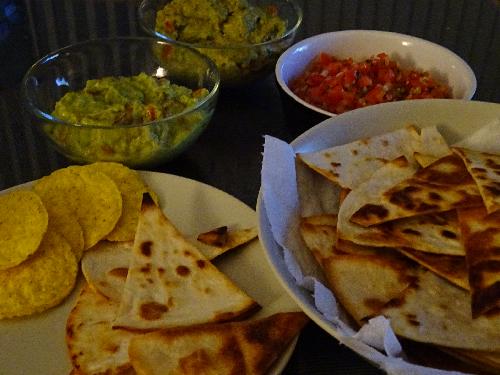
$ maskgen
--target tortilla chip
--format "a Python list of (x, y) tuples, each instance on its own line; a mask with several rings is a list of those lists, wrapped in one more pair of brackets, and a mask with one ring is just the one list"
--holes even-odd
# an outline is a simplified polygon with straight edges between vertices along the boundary
[(47, 231), (36, 253), (28, 259), (20, 264), (0, 272), (0, 319), (23, 316), (44, 311), (58, 304), (67, 297), (74, 287), (78, 270), (77, 261), (68, 243), (58, 233)]
[(474, 317), (486, 314), (491, 311), (500, 310), (500, 211), (497, 211), (492, 214), (487, 214), (486, 209), (482, 207), (474, 208), (458, 210), (460, 226), (465, 245), (469, 279), (472, 295), (472, 313)]
[(105, 238), (111, 241), (132, 241), (134, 238), (139, 216), (143, 193), (148, 192), (148, 188), (137, 172), (121, 164), (112, 162), (96, 162), (85, 167), (105, 174), (112, 179), (121, 193), (122, 201), (122, 213), (116, 225), (111, 232)]
[(142, 205), (141, 213), (132, 251), (132, 257), (120, 306), (114, 326), (138, 329), (154, 329), (233, 320), (252, 313), (260, 307), (255, 301), (233, 283), (227, 276), (222, 273), (195, 247), (184, 238), (155, 204), (149, 195), (145, 193)]
[(257, 320), (232, 323), (213, 324), (156, 331), (132, 338), (130, 345), (129, 352), (131, 363), (138, 374), (158, 375), (171, 374), (197, 375), (202, 374), (210, 375), (251, 374), (266, 374), (272, 365), (309, 320), (303, 312), (276, 313), (275, 315)]
[(455, 148), (454, 152), (460, 156), (464, 162), (468, 171), (474, 179), (477, 185), (488, 213), (492, 213), (500, 209), (500, 155), (492, 154), (470, 150), (462, 148)]
[(48, 214), (39, 196), (31, 191), (21, 190), (11, 192), (0, 196), (0, 270), (7, 269), (18, 265), (36, 252), (47, 230), (48, 224)]
[(474, 207), (482, 204), (482, 199), (477, 186), (460, 158), (453, 153), (438, 160), (427, 167), (417, 171), (414, 175), (383, 192), (377, 197), (357, 210), (350, 219), (354, 223), (364, 226), (369, 226), (397, 219), (419, 215), (447, 211), (457, 208)]
[(113, 180), (104, 174), (82, 166), (72, 166), (57, 170), (34, 183), (34, 191), (39, 194), (45, 206), (49, 207), (49, 222), (51, 213), (58, 217), (58, 223), (64, 222), (64, 217), (72, 216), (77, 219), (83, 230), (84, 242), (84, 249), (90, 248), (110, 233), (113, 229), (121, 215), (122, 207), (121, 194)]

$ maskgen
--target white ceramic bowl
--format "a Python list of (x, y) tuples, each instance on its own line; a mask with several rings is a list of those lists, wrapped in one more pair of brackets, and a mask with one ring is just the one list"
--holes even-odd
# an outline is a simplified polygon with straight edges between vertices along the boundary
[(420, 38), (391, 32), (368, 30), (346, 30), (316, 35), (298, 42), (287, 49), (278, 59), (275, 69), (276, 78), (283, 95), (284, 100), (291, 98), (291, 102), (299, 103), (299, 105), (324, 116), (335, 116), (335, 114), (311, 105), (294, 94), (289, 87), (291, 80), (301, 74), (312, 59), (321, 52), (325, 52), (340, 58), (352, 57), (354, 61), (360, 61), (382, 52), (386, 53), (404, 69), (414, 68), (428, 72), (442, 83), (446, 83), (452, 90), (452, 98), (470, 100), (476, 91), (476, 79), (473, 71), (463, 59), (445, 47)]
[[(424, 99), (380, 104), (348, 112), (328, 119), (310, 129), (295, 139), (291, 144), (295, 152), (310, 152), (351, 142), (360, 138), (378, 135), (401, 128), (408, 124), (415, 124), (419, 126), (437, 126), (450, 145), (470, 135), (484, 126), (500, 121), (500, 104), (450, 99)], [(285, 261), (284, 252), (274, 237), (268, 217), (267, 210), (274, 209), (280, 211), (275, 202), (264, 202), (262, 189), (257, 200), (257, 211), (259, 226), (259, 238), (271, 265), (283, 286), (308, 316), (331, 335), (378, 367), (387, 369), (388, 360), (384, 354), (374, 349), (370, 351), (361, 345), (359, 340), (346, 341), (336, 326), (323, 315), (315, 304), (312, 292), (297, 284)]]

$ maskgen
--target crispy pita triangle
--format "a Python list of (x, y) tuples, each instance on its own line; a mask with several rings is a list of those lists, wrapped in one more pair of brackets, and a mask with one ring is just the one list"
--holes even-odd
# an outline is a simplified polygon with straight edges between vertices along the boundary
[[(120, 301), (128, 272), (133, 245), (133, 241), (101, 241), (86, 252), (81, 263), (83, 273), (88, 283), (95, 289), (107, 297), (116, 301)], [(211, 245), (202, 243), (193, 238), (188, 240), (198, 248), (207, 259), (211, 260), (225, 253), (242, 245), (255, 238), (257, 234), (256, 228), (248, 228), (240, 230), (238, 229), (226, 231), (225, 235), (226, 239), (223, 244)]]
[(453, 151), (461, 157), (465, 164), (468, 171), (474, 179), (479, 189), (488, 213), (492, 213), (500, 209), (500, 155), (474, 151), (463, 148), (455, 148)]
[(469, 280), (472, 294), (472, 313), (474, 317), (486, 314), (490, 312), (499, 312), (500, 306), (500, 210), (488, 215), (484, 207), (478, 207), (476, 208), (462, 209), (458, 211), (459, 221), (465, 245)]
[(411, 288), (406, 289), (403, 295), (383, 309), (381, 313), (389, 319), (394, 332), (398, 335), (415, 341), (443, 346), (473, 350), (494, 351), (500, 351), (500, 315), (492, 316), (483, 316), (472, 318), (470, 310), (470, 296), (469, 292), (457, 287), (430, 271), (420, 269), (417, 282), (413, 283)]
[(221, 272), (194, 246), (184, 238), (152, 200), (149, 194), (145, 194), (133, 247), (130, 265), (120, 306), (114, 326), (145, 330), (233, 320), (249, 315), (259, 308), (258, 304)]
[(244, 374), (253, 375), (266, 374), (272, 365), (308, 321), (307, 316), (301, 312), (277, 313), (269, 317), (256, 320), (229, 323), (215, 324), (161, 330), (135, 337), (130, 344), (129, 353), (132, 364), (138, 375), (158, 375), (173, 374), (194, 375), (203, 374), (207, 375)]
[(456, 154), (451, 154), (440, 159), (415, 173), (414, 175), (383, 192), (371, 202), (358, 209), (351, 217), (351, 221), (363, 226), (369, 226), (397, 219), (419, 215), (447, 211), (458, 208), (472, 207), (482, 205), (482, 199), (476, 184), (467, 170), (462, 160)]
[(399, 248), (398, 250), (404, 255), (415, 261), (421, 265), (454, 284), (466, 290), (469, 290), (468, 276), (465, 257), (461, 256), (448, 255), (444, 254), (434, 254), (408, 248)]

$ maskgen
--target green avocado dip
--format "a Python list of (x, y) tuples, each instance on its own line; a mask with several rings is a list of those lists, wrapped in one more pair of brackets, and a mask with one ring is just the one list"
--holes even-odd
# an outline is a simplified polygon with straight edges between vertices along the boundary
[[(273, 51), (272, 47), (268, 46), (240, 47), (244, 45), (266, 42), (284, 36), (286, 29), (286, 23), (278, 14), (277, 7), (270, 5), (266, 7), (250, 6), (247, 0), (172, 0), (156, 13), (156, 31), (172, 39), (183, 42), (197, 44), (200, 51), (213, 60), (219, 69), (223, 80), (239, 79), (274, 62), (273, 58), (281, 51)], [(234, 48), (220, 48), (234, 45)]]
[[(196, 111), (168, 120), (168, 124), (157, 120), (180, 113), (193, 106), (208, 95), (208, 90), (204, 88), (194, 90), (171, 83), (168, 79), (152, 77), (143, 72), (135, 76), (125, 77), (108, 77), (86, 81), (84, 89), (66, 93), (55, 105), (53, 117), (64, 122), (82, 125), (79, 127), (56, 124), (44, 128), (55, 143), (61, 147), (69, 157), (77, 161), (88, 162), (100, 160), (119, 161), (132, 166), (146, 164), (170, 151), (195, 133), (202, 130), (209, 118), (202, 110)], [(147, 123), (152, 123), (147, 126), (139, 126)]]

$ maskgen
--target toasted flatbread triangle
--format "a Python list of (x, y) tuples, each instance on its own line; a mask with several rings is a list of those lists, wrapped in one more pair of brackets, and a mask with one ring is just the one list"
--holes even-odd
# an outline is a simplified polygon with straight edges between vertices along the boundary
[(379, 313), (383, 306), (393, 299), (399, 297), (412, 281), (415, 273), (415, 268), (410, 261), (401, 256), (395, 250), (388, 249), (384, 251), (376, 251), (370, 254), (337, 254), (324, 261), (324, 270), (330, 287), (339, 301), (346, 310), (360, 325), (364, 319), (370, 318)]
[(421, 269), (419, 273), (418, 280), (412, 287), (407, 289), (401, 298), (383, 309), (381, 313), (390, 319), (391, 326), (397, 335), (420, 342), (462, 349), (492, 351), (500, 351), (500, 315), (472, 317), (470, 310), (470, 293), (453, 285), (446, 280), (429, 271)]
[(454, 284), (466, 290), (470, 289), (468, 280), (468, 276), (465, 258), (464, 256), (459, 256), (443, 254), (433, 254), (409, 248), (400, 248), (398, 251), (421, 265)]
[(290, 343), (293, 338), (297, 336), (308, 320), (305, 314), (301, 312), (288, 312), (275, 314), (269, 317), (256, 320), (230, 323), (214, 324), (160, 330), (135, 337), (130, 343), (129, 354), (132, 364), (138, 375), (196, 375), (200, 374), (209, 375), (221, 375), (242, 374), (253, 375), (266, 374), (272, 365)]
[(467, 266), (469, 279), (472, 295), (472, 312), (474, 317), (488, 313), (495, 312), (499, 315), (500, 305), (500, 210), (488, 215), (484, 207), (479, 207), (475, 208), (463, 209), (458, 211), (459, 221), (463, 239), (465, 244)]
[[(86, 251), (81, 263), (82, 271), (88, 283), (96, 290), (105, 296), (116, 301), (120, 301), (122, 295), (128, 272), (129, 265), (132, 255), (133, 241), (107, 241), (103, 240), (87, 251)], [(240, 246), (255, 238), (257, 234), (256, 228), (246, 228), (242, 229), (229, 230), (226, 234), (226, 240), (224, 244), (218, 245), (212, 245), (204, 244), (194, 239), (187, 239), (198, 248), (207, 259), (211, 260), (225, 253), (230, 250)]]
[(334, 255), (334, 247), (337, 240), (336, 229), (337, 219), (336, 215), (316, 215), (307, 217), (301, 218), (299, 228), (301, 236), (307, 247), (312, 253), (319, 265), (323, 267), (323, 261)]
[(71, 374), (84, 375), (92, 375), (101, 374), (118, 375), (133, 374), (128, 355), (128, 348), (130, 340), (136, 333), (125, 330), (112, 328), (112, 323), (118, 309), (118, 303), (110, 300), (93, 290), (89, 285), (85, 284), (82, 289), (75, 305), (68, 317), (66, 325), (66, 343), (74, 370)]
[(152, 200), (149, 194), (145, 194), (133, 247), (131, 261), (119, 310), (114, 326), (138, 329), (154, 329), (233, 320), (252, 313), (259, 308), (258, 304), (221, 272), (194, 246), (187, 241)]
[(488, 213), (492, 213), (500, 209), (500, 155), (474, 151), (463, 148), (454, 148), (453, 151), (461, 157), (465, 164), (468, 171), (474, 179), (479, 189)]
[(428, 166), (417, 171), (414, 175), (383, 192), (371, 202), (363, 206), (353, 214), (350, 220), (360, 225), (369, 226), (397, 219), (431, 213), (448, 211), (456, 208), (471, 207), (482, 205), (482, 199), (476, 184), (467, 170), (462, 160), (456, 154), (451, 154), (436, 161)]
[(409, 159), (413, 157), (415, 152), (432, 156), (438, 158), (450, 153), (448, 146), (435, 127), (423, 128), (421, 132), (413, 125), (395, 131), (318, 151), (298, 154), (298, 158), (314, 170), (337, 183), (343, 188), (353, 189), (362, 182), (367, 180), (374, 172), (388, 161), (403, 156)]

